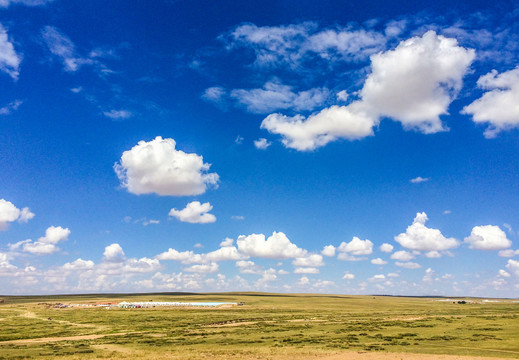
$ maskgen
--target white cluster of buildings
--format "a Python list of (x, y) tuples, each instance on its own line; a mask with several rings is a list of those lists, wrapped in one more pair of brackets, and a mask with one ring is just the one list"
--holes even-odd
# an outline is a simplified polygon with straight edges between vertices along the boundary
[(238, 303), (224, 302), (156, 302), (151, 301), (147, 302), (121, 302), (118, 304), (119, 308), (143, 308), (162, 307), (166, 306), (167, 307), (216, 307), (224, 305), (238, 305)]

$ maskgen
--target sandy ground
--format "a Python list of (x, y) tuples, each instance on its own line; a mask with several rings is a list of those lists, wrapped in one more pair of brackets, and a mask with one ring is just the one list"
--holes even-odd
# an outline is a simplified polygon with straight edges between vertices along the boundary
[(5, 344), (28, 344), (43, 343), (63, 341), (91, 340), (96, 339), (102, 338), (110, 336), (120, 336), (133, 334), (137, 333), (135, 332), (130, 333), (126, 332), (124, 333), (100, 334), (82, 335), (63, 337), (50, 337), (44, 338), (22, 339), (16, 340), (0, 341), (0, 345)]

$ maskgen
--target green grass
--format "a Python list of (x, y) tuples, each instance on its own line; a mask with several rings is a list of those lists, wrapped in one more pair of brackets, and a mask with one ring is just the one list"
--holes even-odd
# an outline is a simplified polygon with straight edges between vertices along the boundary
[[(436, 301), (430, 298), (262, 294), (258, 293), (242, 294), (219, 294), (183, 295), (178, 294), (51, 296), (41, 297), (4, 297), (5, 303), (0, 305), (0, 359), (58, 358), (62, 359), (195, 358), (203, 357), (227, 358), (304, 358), (303, 354), (322, 354), (343, 351), (378, 351), (518, 358), (519, 351), (519, 303), (505, 302), (482, 304), (457, 304)], [(244, 306), (213, 309), (183, 308), (118, 309), (86, 308), (57, 309), (37, 303), (86, 303), (100, 301), (150, 301), (200, 301), (245, 302)], [(108, 336), (88, 340), (84, 339), (41, 343), (28, 342), (6, 343), (4, 341), (55, 337), (66, 337), (91, 334)]]

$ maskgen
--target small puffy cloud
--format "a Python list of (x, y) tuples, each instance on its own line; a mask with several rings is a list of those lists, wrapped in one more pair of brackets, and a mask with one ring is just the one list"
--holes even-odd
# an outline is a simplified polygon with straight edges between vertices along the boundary
[(139, 194), (156, 193), (160, 195), (180, 196), (197, 195), (204, 193), (209, 185), (217, 186), (219, 176), (215, 173), (207, 173), (211, 164), (204, 163), (202, 156), (192, 153), (187, 153), (175, 149), (176, 143), (172, 138), (163, 139), (159, 136), (150, 142), (141, 141), (130, 150), (124, 152), (119, 163), (114, 164), (114, 169), (121, 182), (122, 186), (132, 193)]
[(203, 263), (204, 260), (201, 254), (196, 254), (192, 251), (186, 251), (180, 252), (174, 249), (169, 248), (167, 252), (164, 252), (154, 257), (159, 260), (170, 260), (179, 261), (184, 264), (197, 263)]
[(235, 89), (230, 92), (230, 97), (236, 100), (240, 104), (246, 107), (247, 111), (254, 113), (267, 113), (278, 110), (284, 110), (291, 109), (298, 111), (311, 110), (323, 104), (329, 96), (330, 91), (326, 88), (314, 88), (309, 90), (298, 92), (294, 92), (292, 87), (287, 85), (282, 84), (277, 81), (268, 81), (262, 88), (246, 90), (244, 89)]
[[(0, 108), (0, 115), (8, 115), (17, 110), (23, 103), (23, 101), (19, 100), (14, 100), (6, 105), (6, 106)], [(1, 63), (1, 58), (0, 61)], [(1, 47), (1, 43), (0, 45)]]
[[(0, 71), (1, 71), (9, 75), (13, 80), (17, 80), (19, 75), (19, 68), (22, 58), (19, 54), (17, 54), (12, 43), (9, 39), (6, 29), (0, 23)], [(1, 1), (0, 4), (1, 7)]]
[(261, 278), (260, 279), (256, 281), (255, 286), (260, 287), (264, 287), (268, 285), (268, 283), (272, 282), (276, 280), (277, 280), (276, 270), (272, 268), (269, 269), (264, 271)]
[(426, 227), (425, 224), (428, 220), (426, 213), (422, 212), (417, 214), (412, 224), (407, 229), (405, 233), (402, 233), (395, 237), (395, 241), (404, 247), (412, 250), (423, 251), (440, 251), (458, 247), (458, 241), (454, 238), (445, 238), (439, 230)]
[(298, 280), (297, 285), (308, 285), (310, 282), (309, 278), (307, 276), (303, 276)]
[(4, 199), (0, 199), (0, 231), (6, 230), (9, 224), (17, 220), (20, 223), (26, 223), (35, 216), (28, 207), (22, 209), (18, 209), (13, 203)]
[(240, 273), (247, 274), (262, 274), (263, 270), (262, 267), (256, 264), (253, 261), (249, 261), (241, 260), (236, 262), (236, 267), (238, 267)]
[(142, 223), (143, 226), (154, 225), (159, 224), (160, 222), (159, 220), (151, 219), (149, 220), (144, 220)]
[(217, 86), (213, 87), (211, 87), (206, 89), (202, 95), (202, 98), (205, 100), (218, 103), (226, 97), (227, 93), (225, 89), (221, 87)]
[(486, 225), (484, 226), (476, 226), (473, 228), (470, 236), (465, 238), (466, 243), (470, 244), (469, 248), (479, 250), (502, 250), (510, 247), (512, 243), (506, 236), (505, 232), (501, 230), (498, 226), (490, 225)]
[(416, 269), (421, 268), (421, 265), (417, 264), (419, 263), (409, 262), (398, 262), (398, 261), (394, 264), (400, 267), (402, 267), (408, 269)]
[(372, 259), (371, 262), (372, 264), (377, 265), (383, 265), (387, 264), (387, 261), (384, 260), (380, 258), (375, 258), (377, 259)]
[(336, 96), (338, 101), (343, 101), (343, 102), (347, 101), (349, 95), (348, 94), (346, 90), (341, 90), (343, 91), (338, 92)]
[(353, 280), (355, 278), (354, 274), (348, 273), (350, 272), (345, 272), (344, 277), (343, 275), (342, 279), (349, 280)]
[(47, 229), (44, 237), (40, 237), (38, 241), (32, 242), (33, 241), (24, 243), (22, 248), (24, 252), (27, 252), (38, 255), (45, 255), (55, 253), (60, 249), (55, 245), (60, 242), (68, 240), (68, 236), (70, 235), (70, 230), (66, 228), (52, 226)]
[(232, 238), (225, 238), (225, 240), (224, 240), (219, 244), (221, 248), (222, 247), (228, 247), (233, 245), (234, 241)]
[(188, 272), (199, 273), (214, 273), (218, 271), (220, 266), (216, 263), (211, 263), (209, 264), (199, 264), (193, 265), (184, 269), (184, 270)]
[(412, 179), (411, 178), (410, 182), (415, 184), (418, 183), (426, 182), (430, 180), (430, 178), (424, 178), (420, 176), (417, 177)]
[(408, 261), (413, 259), (416, 257), (411, 253), (407, 251), (403, 250), (402, 251), (398, 251), (392, 254), (390, 258), (395, 260), (404, 261)]
[(292, 261), (292, 265), (296, 267), (319, 267), (324, 266), (323, 257), (322, 255), (316, 254), (311, 254), (304, 257), (297, 258)]
[(355, 256), (368, 255), (372, 253), (373, 243), (369, 240), (362, 240), (357, 237), (353, 237), (353, 239), (348, 243), (342, 242), (337, 249), (337, 251), (351, 255)]
[(377, 121), (360, 102), (355, 102), (347, 106), (333, 106), (323, 109), (318, 113), (305, 118), (301, 115), (296, 115), (292, 117), (288, 117), (279, 113), (275, 113), (268, 116), (261, 122), (261, 128), (266, 130), (274, 134), (278, 134), (282, 136), (282, 142), (286, 147), (295, 149), (301, 151), (310, 151), (314, 150), (340, 138), (351, 140), (361, 139), (367, 136), (373, 135), (373, 127)]
[(480, 124), (488, 123), (489, 127), (485, 130), (484, 134), (486, 138), (494, 138), (499, 132), (519, 127), (519, 66), (514, 69), (499, 74), (495, 69), (489, 73), (480, 77), (477, 83), (479, 87), (487, 91), (478, 99), (469, 105), (463, 108), (462, 113), (471, 115), (474, 122)]
[(254, 146), (258, 149), (262, 150), (266, 150), (271, 144), (267, 139), (263, 138), (259, 138), (258, 140), (254, 140)]
[(519, 255), (519, 248), (518, 250), (506, 249), (508, 250), (503, 250), (499, 251), (498, 255), (502, 257), (513, 257), (517, 255)]
[(129, 118), (133, 116), (133, 114), (131, 111), (122, 109), (123, 110), (116, 110), (112, 109), (112, 110), (103, 112), (103, 115), (113, 120), (124, 120)]
[(500, 269), (498, 273), (498, 276), (507, 278), (511, 276), (510, 273), (507, 272), (507, 271)]
[(386, 276), (383, 274), (377, 274), (379, 275), (375, 275), (369, 279), (367, 280), (372, 281), (382, 281), (386, 279)]
[(506, 267), (509, 271), (510, 272), (516, 276), (519, 277), (519, 261), (514, 261), (516, 260), (509, 259), (507, 264)]
[(440, 252), (436, 251), (428, 251), (430, 252), (426, 252), (425, 256), (428, 258), (440, 258), (442, 256)]
[(239, 251), (244, 254), (250, 256), (255, 257), (275, 259), (280, 259), (304, 257), (307, 251), (298, 247), (289, 240), (283, 232), (274, 232), (269, 238), (265, 240), (265, 235), (262, 234), (240, 235), (236, 241)]
[(69, 263), (65, 263), (61, 268), (66, 271), (68, 270), (72, 271), (81, 270), (90, 270), (94, 268), (95, 264), (93, 261), (89, 260), (83, 260), (79, 258), (73, 262)]
[(295, 269), (294, 270), (294, 274), (317, 274), (319, 273), (319, 269), (318, 268), (310, 267), (299, 267)]
[(225, 246), (227, 247), (222, 247), (214, 251), (205, 254), (201, 254), (203, 262), (216, 262), (220, 261), (239, 260), (248, 259), (248, 256), (243, 254), (239, 252), (237, 248), (233, 246)]
[(335, 256), (336, 250), (336, 248), (332, 245), (326, 245), (328, 246), (324, 246), (323, 250), (321, 252), (322, 255), (326, 256), (331, 257)]
[(181, 210), (174, 209), (170, 209), (169, 216), (174, 217), (183, 222), (203, 224), (208, 223), (213, 223), (216, 221), (216, 217), (212, 214), (209, 213), (213, 207), (209, 202), (201, 204), (199, 201), (194, 201), (187, 204), (185, 208)]
[(105, 249), (103, 256), (104, 256), (104, 260), (108, 262), (122, 262), (125, 258), (125, 254), (121, 246), (117, 243), (113, 243), (113, 244), (107, 246)]
[(244, 216), (240, 215), (235, 215), (231, 216), (231, 219), (234, 220), (244, 220), (245, 218)]
[(379, 248), (380, 250), (381, 251), (385, 253), (391, 253), (393, 251), (394, 247), (393, 245), (387, 243), (383, 243)]

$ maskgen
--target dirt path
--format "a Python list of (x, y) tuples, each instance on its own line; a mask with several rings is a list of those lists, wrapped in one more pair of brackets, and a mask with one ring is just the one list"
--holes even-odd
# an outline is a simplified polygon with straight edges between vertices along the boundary
[(81, 335), (64, 337), (52, 337), (42, 338), (24, 339), (14, 340), (0, 341), (0, 345), (5, 344), (25, 344), (42, 343), (53, 342), (66, 341), (89, 340), (97, 339), (106, 337), (111, 336), (121, 336), (135, 334), (140, 332), (126, 332), (122, 333), (102, 334)]

